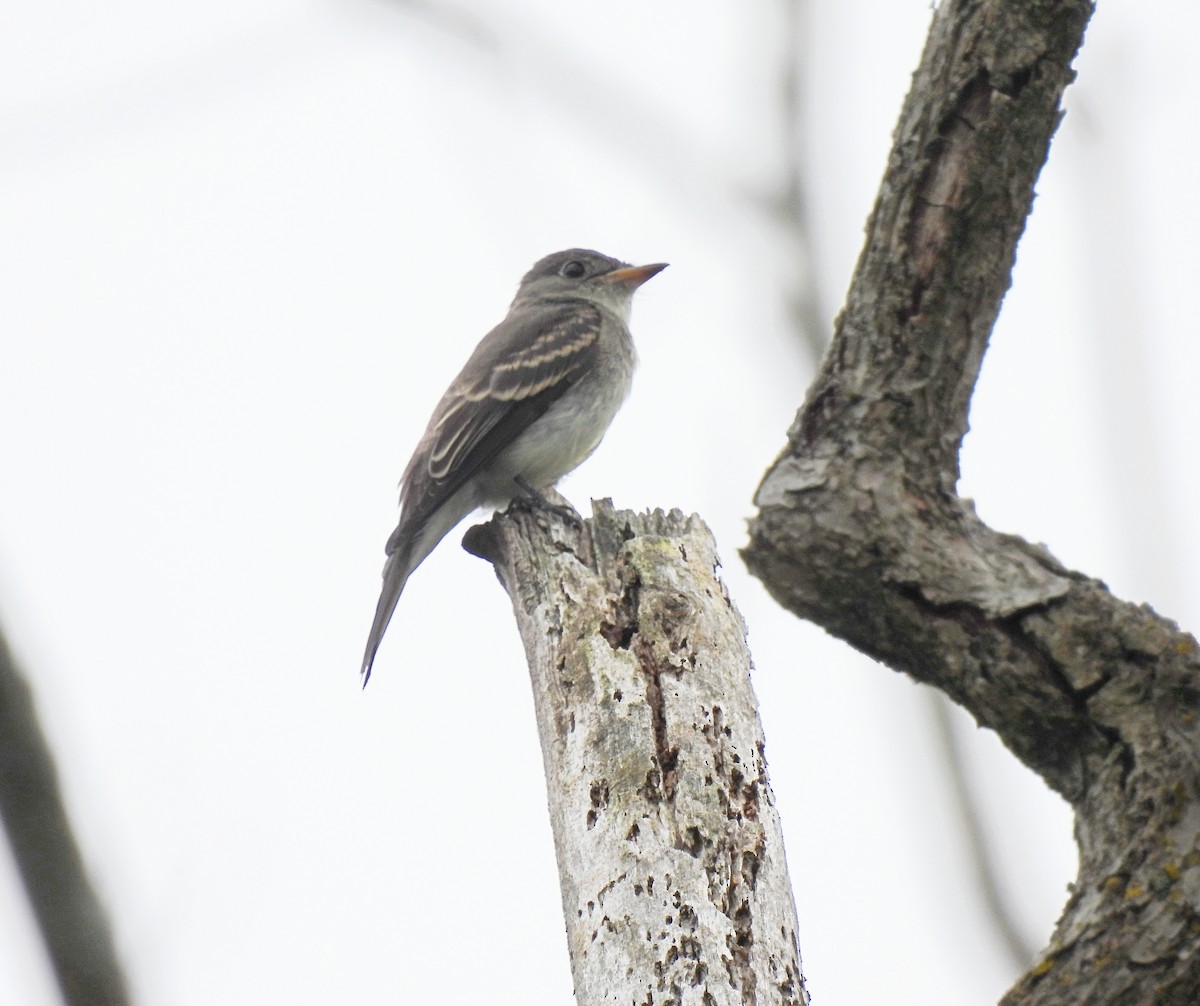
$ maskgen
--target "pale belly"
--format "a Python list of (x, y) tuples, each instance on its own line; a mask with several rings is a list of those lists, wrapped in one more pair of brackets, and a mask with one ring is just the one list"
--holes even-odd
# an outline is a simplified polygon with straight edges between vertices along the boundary
[(570, 390), (530, 427), (526, 434), (497, 458), (493, 478), (483, 487), (485, 500), (492, 503), (506, 502), (520, 491), (514, 489), (514, 477), (519, 476), (536, 488), (546, 488), (581, 464), (599, 445), (613, 418), (627, 396), (633, 371), (631, 365), (621, 379), (600, 382), (601, 388), (586, 380)]

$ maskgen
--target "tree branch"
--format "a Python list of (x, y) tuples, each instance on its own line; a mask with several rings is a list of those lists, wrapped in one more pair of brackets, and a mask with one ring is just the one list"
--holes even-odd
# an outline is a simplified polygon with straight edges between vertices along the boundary
[(518, 507), (467, 534), (465, 547), (491, 561), (510, 595), (529, 659), (577, 1000), (583, 1006), (605, 1003), (807, 1004), (777, 812), (767, 778), (744, 626), (715, 572), (718, 564), (710, 532), (696, 516), (616, 511), (608, 501), (593, 505), (594, 518), (580, 524)]
[(130, 999), (107, 916), (90, 883), (67, 816), (51, 752), (40, 729), (31, 692), (2, 636), (0, 636), (0, 813), (18, 869), (40, 929), (64, 1002), (72, 1006), (125, 1006)]
[(901, 118), (866, 242), (833, 343), (790, 433), (788, 446), (763, 479), (745, 560), (782, 604), (886, 663), (947, 692), (1067, 799), (1075, 809), (1081, 871), (1049, 949), (1005, 998), (1007, 1004), (1194, 1003), (1200, 1000), (1200, 669), (1195, 640), (1149, 610), (1116, 600), (1102, 584), (1063, 568), (1044, 549), (985, 527), (955, 488), (969, 402), (1045, 157), (1092, 5), (1082, 0), (948, 0), (940, 5)]

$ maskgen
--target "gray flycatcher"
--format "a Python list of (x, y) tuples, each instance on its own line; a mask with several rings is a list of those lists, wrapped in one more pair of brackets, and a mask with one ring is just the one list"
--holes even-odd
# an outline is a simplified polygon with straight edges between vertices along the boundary
[(506, 318), (484, 337), (438, 404), (401, 480), (399, 523), (387, 542), (382, 588), (361, 667), (365, 687), (382, 638), (409, 576), (445, 535), (469, 513), (482, 506), (500, 506), (519, 496), (535, 496), (582, 463), (597, 447), (628, 392), (636, 359), (628, 323), (634, 291), (666, 267), (665, 262), (635, 267), (590, 250), (572, 249), (545, 256), (524, 276)]

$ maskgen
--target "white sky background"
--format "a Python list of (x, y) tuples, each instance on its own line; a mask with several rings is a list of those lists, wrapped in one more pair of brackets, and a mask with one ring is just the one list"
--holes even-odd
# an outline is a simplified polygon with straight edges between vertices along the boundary
[[(568, 1003), (571, 984), (528, 680), (508, 601), (487, 565), (463, 552), (455, 531), (410, 581), (365, 695), (356, 679), (401, 472), (433, 405), (478, 338), (503, 315), (519, 277), (539, 255), (575, 244), (672, 267), (640, 292), (633, 322), (642, 360), (633, 395), (598, 453), (562, 486), (577, 505), (605, 495), (621, 506), (694, 509), (714, 528), (732, 593), (749, 623), (772, 779), (783, 817), (810, 990), (823, 1006), (885, 1001), (897, 1006), (994, 1002), (1013, 978), (977, 896), (920, 689), (779, 610), (739, 563), (751, 497), (812, 377), (782, 301), (793, 251), (761, 204), (780, 179), (778, 7), (740, 4), (494, 2), (448, 23), (385, 1), (44, 4), (8, 11), (0, 37), (0, 616), (35, 688), (87, 856), (113, 915), (140, 1003)], [(1199, 82), (1192, 68), (1200, 11), (1186, 0), (1100, 5), (972, 410), (962, 486), (993, 525), (1047, 543), (1060, 559), (1195, 629), (1200, 623), (1196, 381), (1200, 363), (1195, 314)], [(810, 170), (821, 294), (831, 312), (841, 301), (931, 12), (924, 0), (818, 3), (809, 59)], [(1047, 936), (1075, 869), (1069, 814), (985, 732), (962, 729), (1021, 921), (1035, 941)], [(40, 1006), (56, 1000), (11, 867), (0, 867), (0, 1002)]]

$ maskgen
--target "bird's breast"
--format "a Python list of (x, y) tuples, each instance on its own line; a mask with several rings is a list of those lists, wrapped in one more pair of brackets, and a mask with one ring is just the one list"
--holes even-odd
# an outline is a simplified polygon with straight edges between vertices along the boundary
[(513, 478), (520, 476), (539, 489), (548, 487), (578, 466), (596, 449), (630, 390), (635, 359), (632, 341), (623, 331), (620, 338), (603, 340), (600, 353), (593, 367), (584, 375), (498, 457), (493, 469), (495, 477), (485, 489), (485, 495), (494, 501), (506, 501), (513, 496)]

